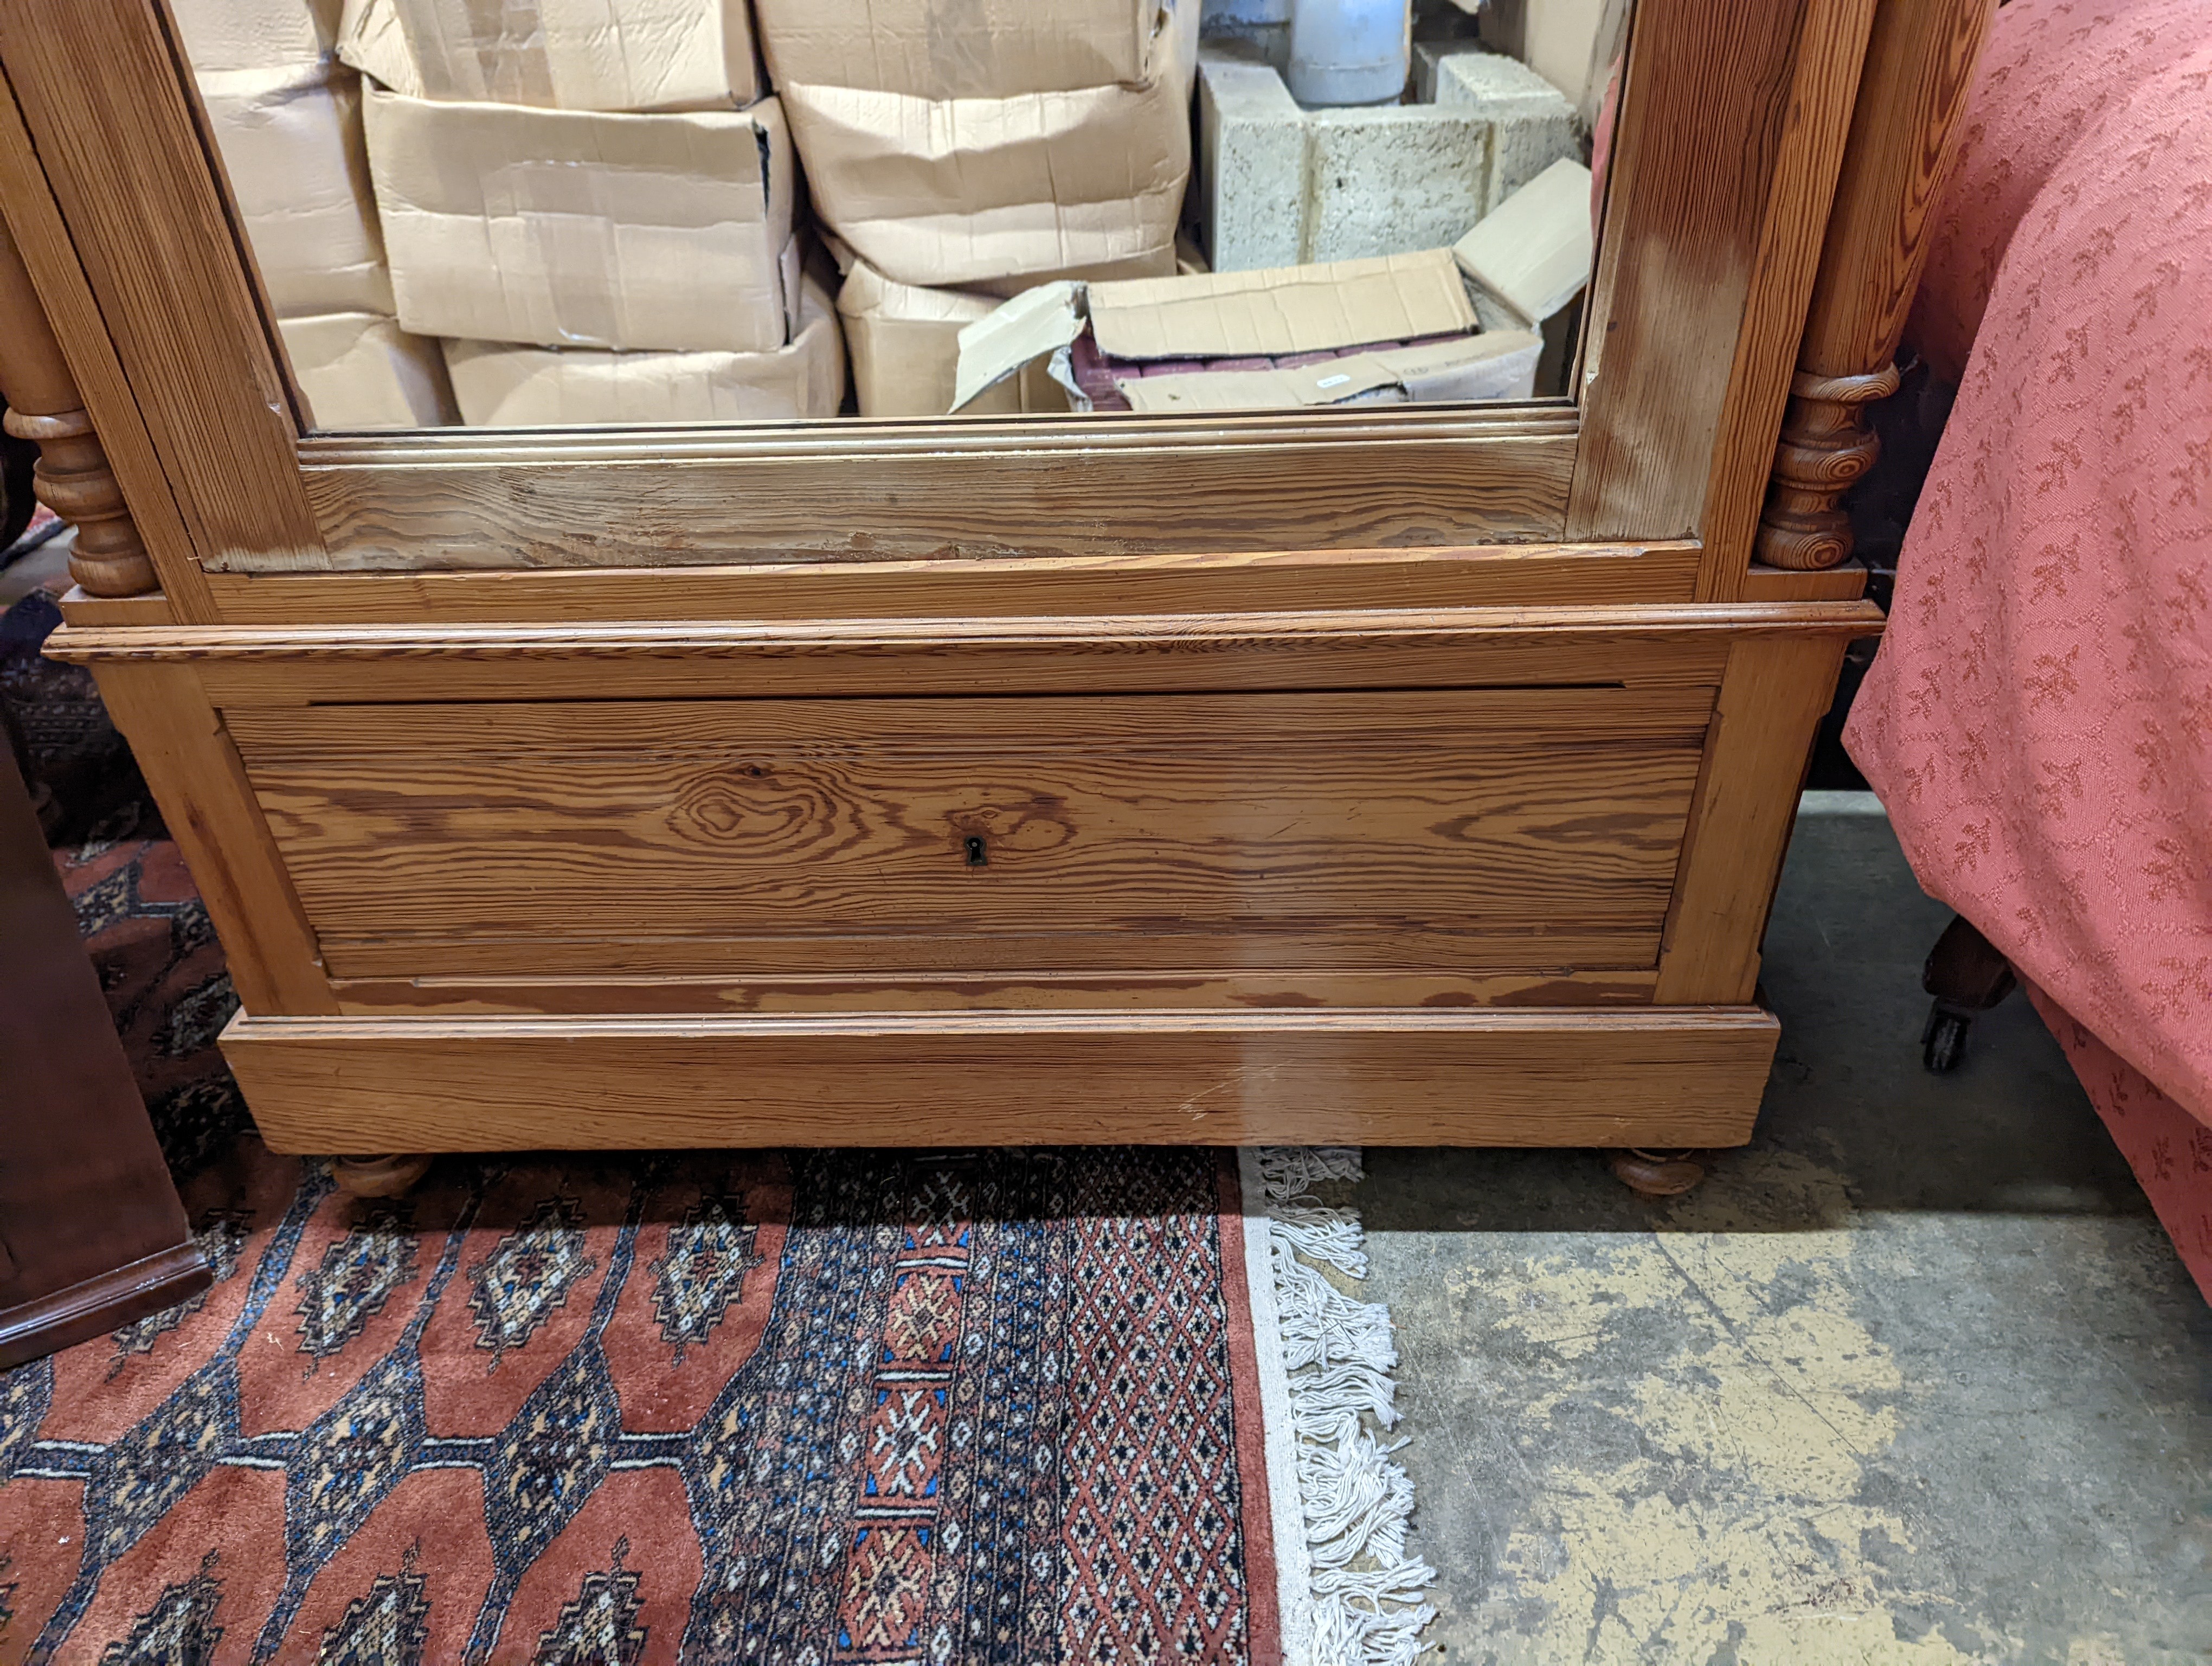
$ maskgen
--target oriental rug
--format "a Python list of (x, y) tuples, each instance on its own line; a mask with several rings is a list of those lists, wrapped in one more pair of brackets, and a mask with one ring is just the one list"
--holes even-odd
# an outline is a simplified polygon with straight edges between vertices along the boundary
[(121, 1663), (763, 1661), (778, 1663), (1392, 1662), (1412, 1660), (1429, 1572), (1403, 1554), (1410, 1491), (1372, 1431), (1390, 1418), (1387, 1315), (1328, 1290), (1297, 1247), (1341, 1262), (1346, 1218), (1285, 1195), (1281, 1221), (1244, 1213), (1237, 1154), (1182, 1150), (732, 1153), (445, 1161), (405, 1200), (362, 1203), (243, 1136), (186, 1186), (188, 1207), (219, 1277), (204, 1297), (0, 1379), (0, 1660)]

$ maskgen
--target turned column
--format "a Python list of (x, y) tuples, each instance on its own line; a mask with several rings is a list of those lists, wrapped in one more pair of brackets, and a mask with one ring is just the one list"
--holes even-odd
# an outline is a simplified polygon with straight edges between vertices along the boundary
[(1771, 566), (1807, 570), (1836, 566), (1851, 553), (1852, 532), (1838, 499), (1870, 470), (1880, 451), (1866, 407), (1896, 390), (1899, 380), (1893, 360), (1925, 259), (1928, 234), (1957, 147), (1961, 113), (1997, 0), (1881, 0), (1869, 46), (1844, 168), (1837, 190), (1757, 544), (1758, 558)]
[(33, 487), (39, 500), (77, 529), (70, 563), (72, 577), (89, 594), (121, 597), (155, 590), (158, 582), (133, 520), (18, 251), (4, 225), (0, 225), (0, 392), (7, 398), (6, 431), (40, 447)]

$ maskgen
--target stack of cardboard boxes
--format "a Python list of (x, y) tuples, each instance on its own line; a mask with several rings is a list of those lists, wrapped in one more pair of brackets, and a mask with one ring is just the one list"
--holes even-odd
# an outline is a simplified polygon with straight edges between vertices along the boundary
[(173, 0), (174, 15), (289, 356), (317, 425), (335, 429), (426, 426), (455, 420), (444, 367), (435, 343), (406, 333), (394, 318), (393, 294), (362, 146), (360, 79), (333, 57), (339, 0)]
[[(700, 422), (1060, 411), (1234, 393), (1241, 404), (1281, 380), (1276, 360), (1363, 347), (1436, 353), (1474, 319), (1317, 348), (1295, 330), (1230, 358), (1170, 344), (1218, 380), (1129, 391), (1150, 372), (1102, 358), (1087, 384), (1053, 355), (1030, 355), (961, 388), (962, 339), (1010, 300), (1054, 284), (1075, 299), (1037, 317), (1119, 316), (1116, 307), (1227, 303), (1176, 243), (1191, 157), (1201, 0), (173, 0), (288, 352), (322, 428)], [(1205, 228), (1216, 268), (1270, 267), (1238, 307), (1352, 280), (1345, 256), (1442, 249), (1576, 138), (1566, 102), (1512, 59), (1482, 58), (1480, 68), (1534, 82), (1541, 108), (1517, 82), (1463, 113), (1436, 105), (1291, 114), (1286, 125), (1230, 109), (1226, 78), (1248, 69), (1219, 57), (1208, 65)], [(1379, 168), (1310, 155), (1311, 134), (1339, 116), (1390, 137), (1435, 126), (1470, 198), (1439, 194), (1391, 148)], [(1350, 240), (1314, 230), (1316, 193), (1291, 177), (1357, 183), (1366, 212)], [(1360, 397), (1431, 397), (1431, 368), (1376, 362)], [(1257, 155), (1278, 127), (1299, 129), (1282, 191), (1267, 192), (1238, 144)], [(1446, 356), (1492, 379), (1506, 361), (1461, 338)], [(1301, 404), (1349, 386), (1345, 373), (1316, 373)], [(1484, 319), (1523, 337), (1536, 316)], [(1418, 185), (1432, 227), (1399, 201)]]
[(783, 112), (761, 75), (746, 0), (534, 0), (491, 8), (464, 0), (347, 0), (337, 52), (369, 80), (363, 99), (367, 150), (400, 321), (410, 331), (441, 338), (462, 420), (476, 425), (688, 421), (835, 416), (844, 392), (842, 348), (828, 290), (804, 269), (799, 172)]
[[(811, 182), (816, 215), (848, 272), (838, 303), (848, 326), (859, 410), (866, 416), (908, 416), (949, 412), (959, 327), (992, 311), (996, 300), (1052, 279), (1159, 276), (1174, 272), (1176, 235), (1190, 161), (1188, 111), (1199, 22), (1195, 0), (756, 0), (764, 49)], [(1066, 398), (1047, 378), (1012, 379), (970, 410), (1065, 410)]]

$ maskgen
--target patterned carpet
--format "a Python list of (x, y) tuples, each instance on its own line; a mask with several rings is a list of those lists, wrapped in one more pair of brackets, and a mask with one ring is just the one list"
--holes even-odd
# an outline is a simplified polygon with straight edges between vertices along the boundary
[(720, 1154), (584, 1161), (447, 1161), (407, 1201), (358, 1205), (244, 1139), (191, 1184), (187, 1203), (223, 1276), (197, 1302), (0, 1379), (0, 1658), (94, 1661), (538, 1662), (1256, 1662), (1277, 1659), (1275, 1579), (1234, 1164), (1208, 1152)]

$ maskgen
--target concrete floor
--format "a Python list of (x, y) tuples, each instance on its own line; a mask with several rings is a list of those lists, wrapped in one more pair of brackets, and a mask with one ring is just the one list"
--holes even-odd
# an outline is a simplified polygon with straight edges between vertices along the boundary
[(1700, 1191), (1665, 1207), (1637, 1201), (1588, 1152), (1369, 1152), (1364, 1207), (1375, 1270), (1362, 1294), (1390, 1302), (1398, 1326), (1406, 1461), (1419, 1491), (1415, 1547), (1440, 1570), (1431, 1661), (1516, 1666), (1630, 1662), (1729, 1666), (2047, 1662), (2073, 1666), (2152, 1666), (2212, 1659), (2212, 1317), (2049, 1037), (2020, 997), (1977, 1025), (1963, 1069), (1936, 1079), (1919, 1065), (1920, 961), (1949, 915), (1920, 893), (1870, 797), (1822, 793), (1801, 818), (1767, 945), (1764, 983), (1785, 1031), (1754, 1144), (1725, 1158)]

